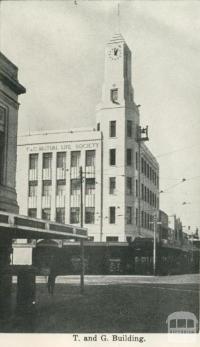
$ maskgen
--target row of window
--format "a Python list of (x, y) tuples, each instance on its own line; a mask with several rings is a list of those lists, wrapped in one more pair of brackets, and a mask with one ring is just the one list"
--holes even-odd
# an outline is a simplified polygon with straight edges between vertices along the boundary
[[(70, 210), (70, 224), (79, 224), (80, 222), (80, 208), (78, 207), (71, 207)], [(85, 223), (88, 224), (94, 224), (95, 220), (95, 208), (93, 207), (85, 207)], [(56, 222), (65, 224), (65, 208), (56, 208)], [(49, 208), (46, 208), (42, 209), (42, 219), (46, 220), (50, 220), (51, 218), (51, 209)], [(29, 208), (28, 211), (28, 216), (33, 218), (37, 218), (37, 209), (35, 208)]]
[(154, 193), (148, 188), (143, 184), (141, 184), (141, 199), (146, 202), (150, 204), (150, 205), (155, 207), (159, 204), (157, 200), (156, 194)]
[[(146, 160), (142, 157), (141, 160), (141, 172), (151, 181), (158, 187), (159, 185), (159, 178), (155, 171)], [(136, 168), (138, 171), (138, 153), (136, 153)]]
[[(109, 122), (109, 135), (112, 139), (113, 138), (117, 136), (117, 122), (114, 120), (113, 120)], [(133, 129), (132, 122), (131, 120), (127, 120), (126, 125), (127, 133), (127, 137), (132, 137), (133, 133)], [(97, 129), (99, 132), (100, 128), (100, 123), (98, 123), (97, 125)]]
[[(109, 180), (109, 193), (111, 194), (115, 194), (116, 192), (116, 177), (110, 177)], [(133, 191), (132, 177), (126, 177), (126, 191), (127, 195), (132, 195)]]
[[(131, 148), (127, 148), (129, 149), (126, 149), (126, 164), (127, 166), (131, 166), (133, 163), (133, 150)], [(113, 148), (109, 150), (109, 163), (111, 166), (115, 166), (116, 164), (116, 150), (117, 149)]]
[[(66, 167), (66, 152), (57, 152), (56, 163), (56, 167), (61, 169), (65, 169)], [(86, 153), (85, 161), (85, 165), (86, 167), (91, 166), (95, 166), (95, 157), (96, 151), (94, 150), (87, 150)], [(71, 167), (79, 167), (80, 163), (81, 151), (72, 151), (71, 154)], [(52, 167), (52, 153), (43, 153), (43, 163), (42, 165), (43, 169), (51, 169)], [(38, 153), (36, 154), (30, 154), (29, 159), (29, 169), (32, 169), (37, 170), (38, 166)]]
[[(153, 230), (153, 216), (145, 211), (141, 211), (141, 227), (142, 227), (149, 230)], [(85, 224), (94, 224), (95, 222), (95, 208), (93, 207), (85, 207)], [(70, 223), (73, 224), (79, 224), (80, 222), (80, 207), (71, 207), (70, 210)], [(56, 208), (56, 222), (65, 224), (65, 208)], [(112, 206), (110, 207), (109, 208), (109, 223), (111, 224), (115, 224), (116, 222), (116, 207)], [(132, 219), (132, 207), (128, 206), (126, 208), (126, 224), (132, 224), (133, 220)], [(49, 220), (50, 220), (51, 216), (51, 209), (49, 208), (46, 208), (42, 209), (42, 219)], [(38, 217), (37, 216), (37, 209), (35, 208), (29, 208), (28, 211), (28, 216), (34, 218)], [(137, 207), (136, 210), (136, 226), (138, 226), (139, 212)]]
[[(94, 224), (95, 222), (95, 207), (85, 207), (85, 223), (88, 224)], [(79, 224), (80, 222), (80, 207), (71, 207), (70, 210), (70, 223), (73, 224)], [(56, 221), (60, 223), (65, 223), (65, 208), (56, 208)], [(115, 224), (116, 222), (116, 207), (112, 206), (110, 207), (109, 208), (109, 223), (111, 224)], [(127, 208), (126, 206), (126, 224), (132, 224), (133, 219), (132, 216), (132, 207), (128, 206)], [(49, 208), (46, 208), (42, 209), (42, 219), (49, 220), (50, 220), (51, 214), (51, 209)], [(37, 218), (37, 209), (35, 208), (29, 208), (28, 211), (28, 215), (33, 218)]]
[(141, 212), (141, 226), (144, 228), (149, 230), (153, 230), (153, 225), (152, 220), (153, 222), (153, 216), (146, 212), (142, 211)]
[[(147, 202), (152, 206), (157, 207), (158, 203), (156, 196), (152, 191), (143, 184), (141, 184), (141, 199), (146, 202)], [(95, 184), (96, 186), (95, 178), (85, 178), (85, 194), (90, 195), (95, 193)], [(52, 190), (52, 180), (42, 180), (42, 196), (51, 196)], [(71, 195), (80, 195), (80, 179), (71, 179), (70, 191)], [(56, 185), (56, 195), (61, 196), (65, 195), (66, 189), (66, 180), (57, 180)], [(38, 185), (38, 181), (29, 181), (29, 197), (37, 196)], [(133, 181), (132, 177), (126, 177), (126, 195), (133, 195), (133, 186), (132, 181)], [(109, 194), (116, 194), (116, 177), (109, 177)], [(138, 181), (136, 178), (136, 197), (138, 197)]]
[[(86, 178), (85, 181), (85, 194), (88, 195), (94, 194), (95, 188), (95, 179), (93, 178)], [(51, 196), (52, 190), (52, 181), (50, 180), (43, 180), (42, 185), (42, 196)], [(57, 180), (56, 185), (56, 194), (57, 196), (61, 196), (65, 195), (66, 187), (66, 180)], [(76, 195), (80, 194), (80, 179), (71, 179), (71, 185), (70, 187), (71, 195)], [(29, 197), (37, 196), (38, 185), (38, 181), (29, 181)]]
[[(154, 184), (158, 186), (158, 176), (148, 163), (141, 157), (141, 172), (145, 174)], [(66, 152), (57, 152), (57, 166), (55, 167), (65, 170), (66, 166)], [(85, 163), (86, 167), (91, 166), (95, 166), (95, 154), (96, 154), (95, 150), (87, 150), (86, 153), (86, 159)], [(71, 167), (80, 167), (80, 161), (81, 151), (71, 151)], [(52, 153), (43, 153), (43, 169), (52, 169)], [(32, 169), (37, 170), (38, 166), (38, 154), (30, 154), (29, 163), (29, 168)], [(133, 166), (133, 150), (130, 148), (126, 148), (126, 166)], [(113, 148), (109, 150), (109, 163), (112, 167), (116, 165), (116, 150), (117, 149)], [(138, 154), (136, 151), (136, 169), (138, 169)], [(0, 140), (0, 148), (2, 146)], [(2, 149), (0, 153), (3, 153)]]
[[(150, 214), (144, 211), (141, 211), (141, 227), (142, 227), (149, 230), (153, 230), (153, 216)], [(139, 224), (139, 211), (137, 207), (136, 209), (136, 226), (140, 225)]]

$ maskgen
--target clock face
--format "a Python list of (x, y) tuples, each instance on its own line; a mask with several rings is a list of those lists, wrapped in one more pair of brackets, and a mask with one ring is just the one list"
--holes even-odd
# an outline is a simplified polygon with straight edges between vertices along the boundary
[(120, 58), (121, 56), (121, 45), (116, 45), (116, 46), (111, 48), (108, 53), (110, 59), (112, 60), (116, 60)]

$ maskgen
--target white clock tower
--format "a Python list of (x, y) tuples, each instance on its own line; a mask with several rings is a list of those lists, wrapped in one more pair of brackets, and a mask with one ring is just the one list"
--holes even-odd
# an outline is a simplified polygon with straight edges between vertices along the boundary
[(102, 236), (100, 241), (119, 241), (124, 242), (129, 238), (133, 239), (137, 232), (135, 210), (136, 212), (135, 183), (136, 177), (135, 158), (137, 149), (136, 134), (136, 130), (139, 123), (139, 114), (138, 109), (134, 101), (133, 87), (131, 81), (132, 74), (131, 69), (131, 52), (121, 34), (115, 34), (106, 46), (105, 57), (105, 68), (104, 81), (102, 93), (102, 99), (97, 109), (97, 129), (102, 132), (103, 140), (103, 156), (102, 160), (103, 170), (103, 185), (102, 224)]

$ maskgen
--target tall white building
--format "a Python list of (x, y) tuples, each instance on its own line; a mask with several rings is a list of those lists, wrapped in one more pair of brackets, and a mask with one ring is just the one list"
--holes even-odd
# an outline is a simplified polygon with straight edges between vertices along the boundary
[[(88, 229), (88, 233), (94, 241), (118, 241), (122, 242), (133, 240), (136, 236), (147, 237), (153, 237), (153, 230), (152, 218), (159, 209), (159, 167), (157, 161), (143, 142), (138, 143), (138, 131), (140, 124), (140, 118), (138, 106), (134, 103), (134, 94), (132, 85), (131, 52), (121, 35), (117, 34), (108, 42), (105, 52), (105, 69), (101, 103), (97, 106), (96, 124), (92, 130), (82, 129), (59, 131), (49, 131), (34, 133), (18, 138), (18, 148), (17, 190), (20, 213), (34, 217), (55, 220), (76, 225), (81, 223), (81, 206), (83, 207), (83, 223)], [(80, 170), (81, 166), (83, 173), (83, 197), (81, 205), (81, 191)]]

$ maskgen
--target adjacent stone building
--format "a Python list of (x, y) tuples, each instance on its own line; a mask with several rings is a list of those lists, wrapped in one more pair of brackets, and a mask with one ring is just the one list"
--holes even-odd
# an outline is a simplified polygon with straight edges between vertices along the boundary
[(18, 112), (19, 107), (18, 95), (25, 93), (25, 89), (18, 81), (18, 68), (1, 53), (0, 54), (0, 210), (16, 213), (18, 212), (18, 207), (15, 187), (16, 175), (17, 138)]
[[(18, 108), (19, 108), (18, 95), (25, 93), (25, 89), (18, 81), (18, 68), (0, 52), (0, 212), (2, 211), (14, 213), (18, 213), (18, 207), (15, 186), (16, 170), (17, 140)], [(12, 239), (6, 229), (1, 227), (0, 244), (0, 306), (1, 318), (9, 314), (9, 307), (11, 303), (11, 275), (8, 271), (8, 267), (10, 263), (10, 255), (12, 252)], [(5, 222), (7, 217), (1, 213), (0, 220), (0, 225)]]

